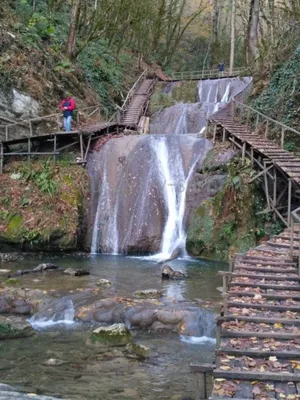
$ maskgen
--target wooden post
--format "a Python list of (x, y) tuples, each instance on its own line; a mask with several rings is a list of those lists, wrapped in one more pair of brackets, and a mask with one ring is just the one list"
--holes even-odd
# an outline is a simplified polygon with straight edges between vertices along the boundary
[(269, 126), (269, 120), (267, 120), (265, 131), (265, 138), (269, 137), (268, 136)]
[(246, 142), (243, 143), (242, 152), (242, 165), (244, 165), (245, 161), (246, 146)]
[(217, 125), (215, 123), (214, 127), (213, 136), (213, 144), (215, 142), (216, 138)]
[(259, 123), (260, 114), (257, 114), (255, 125), (255, 129), (256, 129)]
[(5, 140), (8, 141), (8, 126), (5, 126)]
[(281, 134), (281, 148), (285, 147), (284, 146), (285, 133), (285, 129), (286, 128), (282, 127)]
[(83, 140), (82, 133), (79, 134), (80, 138), (80, 144), (81, 158), (81, 162), (85, 161), (84, 160), (83, 145)]
[(263, 162), (264, 178), (265, 188), (266, 194), (266, 198), (268, 206), (268, 210), (271, 210), (271, 208), (269, 194), (268, 182), (267, 175), (267, 169), (265, 161)]
[(290, 178), (288, 181), (288, 219), (287, 223), (288, 221), (288, 226), (290, 226), (291, 220), (291, 205), (292, 189), (292, 182)]
[(58, 136), (54, 135), (54, 163), (56, 163), (56, 156), (57, 142), (57, 137)]
[(216, 336), (216, 349), (218, 350), (220, 348), (221, 338), (221, 327), (220, 323), (217, 323)]
[(3, 172), (3, 157), (4, 159), (3, 152), (4, 152), (3, 149), (3, 144), (4, 143), (0, 142), (0, 174), (4, 173)]
[(247, 114), (246, 121), (246, 125), (249, 125), (250, 112), (250, 108), (247, 108)]
[(30, 132), (30, 136), (33, 136), (32, 126), (32, 122), (33, 121), (29, 120), (29, 126)]
[(31, 158), (30, 154), (31, 152), (31, 141), (29, 137), (28, 139), (28, 162), (30, 162)]
[[(274, 167), (273, 184), (273, 207), (276, 208), (277, 204), (277, 170), (275, 166)], [(274, 222), (276, 219), (276, 213), (274, 212), (273, 217)]]
[(224, 315), (225, 317), (228, 313), (228, 293), (224, 293), (222, 294), (224, 306)]
[(298, 257), (298, 275), (300, 278), (300, 240), (299, 242)]
[(223, 287), (222, 291), (223, 289), (223, 294), (227, 293), (227, 288), (228, 290), (227, 283), (227, 276), (225, 275), (223, 275)]
[(252, 146), (250, 150), (251, 158), (251, 165), (254, 166), (254, 150)]
[(223, 126), (223, 134), (222, 141), (225, 142), (226, 136), (226, 130)]
[[(293, 259), (293, 255), (294, 241), (294, 218), (292, 218), (291, 221), (291, 226), (290, 230), (291, 228), (290, 244), (290, 258)], [(298, 269), (298, 274), (299, 272), (299, 267)], [(299, 263), (298, 264), (299, 266)]]
[(233, 272), (233, 267), (234, 261), (233, 257), (231, 260), (230, 258), (229, 265), (229, 272)]

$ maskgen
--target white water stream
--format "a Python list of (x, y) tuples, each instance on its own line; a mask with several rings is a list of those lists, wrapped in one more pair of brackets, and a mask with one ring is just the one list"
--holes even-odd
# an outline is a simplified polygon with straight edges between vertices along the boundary
[[(250, 78), (240, 79), (233, 79), (220, 79), (199, 81), (197, 88), (198, 102), (185, 104), (178, 103), (157, 113), (152, 120), (150, 135), (133, 139), (136, 143), (125, 156), (126, 164), (118, 176), (111, 168), (118, 169), (110, 162), (114, 156), (115, 148), (108, 142), (101, 151), (101, 157), (95, 161), (101, 171), (98, 193), (94, 197), (96, 202), (94, 223), (92, 231), (92, 253), (97, 253), (100, 247), (102, 252), (117, 254), (121, 253), (136, 252), (137, 248), (144, 252), (153, 252), (153, 247), (157, 249), (154, 258), (168, 258), (175, 249), (180, 249), (182, 255), (186, 255), (185, 251), (186, 237), (186, 203), (188, 184), (193, 174), (196, 165), (207, 152), (209, 143), (199, 137), (205, 130), (208, 117), (229, 102), (231, 98), (248, 84)], [(156, 245), (151, 247), (147, 243), (152, 241)], [(158, 235), (161, 237), (159, 247), (157, 241)]]

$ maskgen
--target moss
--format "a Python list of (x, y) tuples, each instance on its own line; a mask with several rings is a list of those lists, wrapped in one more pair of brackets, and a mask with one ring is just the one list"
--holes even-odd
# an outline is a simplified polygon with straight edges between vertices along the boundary
[(149, 107), (149, 112), (150, 116), (164, 108), (174, 106), (175, 102), (168, 94), (162, 93), (156, 93), (151, 96), (150, 106)]
[(9, 218), (9, 222), (7, 226), (7, 231), (9, 235), (13, 235), (17, 234), (22, 224), (23, 220), (23, 216), (21, 215), (14, 215)]
[[(87, 171), (78, 166), (62, 166), (47, 162), (36, 161), (29, 164), (18, 162), (8, 164), (6, 173), (0, 176), (0, 185), (4, 188), (4, 195), (10, 192), (5, 188), (9, 188), (14, 194), (10, 202), (6, 202), (6, 196), (0, 197), (0, 218), (2, 228), (0, 234), (0, 245), (16, 245), (22, 250), (74, 250), (80, 243), (80, 233), (85, 220), (84, 215), (83, 202), (87, 195), (89, 189)], [(46, 180), (45, 184), (50, 188), (55, 180), (55, 191), (43, 191), (37, 178), (43, 175)], [(13, 181), (10, 177), (12, 172), (20, 174), (20, 179)], [(26, 197), (26, 202), (22, 201)]]
[(7, 279), (4, 283), (5, 285), (10, 286), (15, 286), (20, 284), (20, 281), (18, 279), (14, 278), (11, 278)]
[(198, 101), (197, 90), (197, 86), (195, 81), (185, 81), (183, 82), (178, 82), (178, 84), (173, 88), (171, 96), (174, 100), (178, 102), (189, 103), (194, 103)]
[(222, 260), (226, 260), (232, 255), (237, 252), (243, 252), (256, 244), (256, 238), (255, 193), (256, 189), (254, 185), (247, 183), (251, 174), (251, 168), (244, 168), (232, 161), (228, 166), (229, 173), (224, 187), (214, 197), (207, 200), (202, 203), (197, 210), (188, 229), (187, 242), (188, 251), (193, 255), (200, 256)]

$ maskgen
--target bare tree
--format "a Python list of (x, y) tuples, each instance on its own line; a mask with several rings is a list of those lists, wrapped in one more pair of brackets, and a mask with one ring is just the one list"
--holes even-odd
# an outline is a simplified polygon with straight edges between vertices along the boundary
[(230, 71), (228, 72), (232, 73), (234, 65), (235, 51), (235, 31), (236, 13), (236, 0), (232, 0), (231, 20), (231, 42), (230, 61)]
[(254, 61), (257, 61), (259, 57), (258, 36), (259, 30), (259, 18), (260, 4), (260, 0), (251, 0), (249, 17), (248, 32), (248, 42), (249, 54)]

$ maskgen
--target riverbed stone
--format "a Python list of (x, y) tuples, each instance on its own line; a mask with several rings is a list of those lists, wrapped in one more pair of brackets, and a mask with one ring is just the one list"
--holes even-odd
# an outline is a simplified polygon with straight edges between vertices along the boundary
[(144, 345), (136, 343), (129, 343), (128, 345), (127, 343), (126, 349), (129, 353), (133, 353), (134, 354), (139, 358), (146, 358), (150, 357), (151, 353), (151, 349), (148, 347)]
[(28, 337), (33, 335), (34, 331), (29, 323), (22, 318), (14, 316), (9, 316), (11, 317), (0, 317), (0, 340), (6, 339), (10, 339)]
[(133, 294), (135, 297), (142, 298), (158, 298), (162, 297), (162, 292), (156, 289), (148, 289), (144, 290), (139, 290), (134, 292)]
[(44, 362), (43, 361), (43, 365), (48, 366), (60, 366), (66, 363), (65, 362), (65, 361), (59, 359), (51, 358), (50, 359)]
[(98, 285), (96, 286), (111, 286), (112, 284), (112, 282), (106, 279), (101, 279), (99, 280), (98, 280), (96, 284)]
[(125, 324), (114, 324), (107, 327), (103, 326), (98, 328), (94, 330), (92, 336), (92, 340), (103, 344), (109, 346), (125, 346), (131, 342), (132, 338), (131, 334), (129, 330)]
[(88, 275), (91, 273), (85, 270), (81, 269), (67, 268), (69, 269), (64, 270), (64, 272), (63, 273), (67, 275), (76, 276), (83, 276)]
[(43, 272), (49, 270), (53, 270), (58, 269), (58, 266), (54, 264), (50, 263), (41, 263), (43, 264), (39, 264), (35, 269), (34, 267), (33, 272)]
[(182, 272), (173, 270), (168, 264), (164, 264), (161, 271), (162, 279), (171, 280), (182, 280), (186, 278), (186, 275), (183, 273)]

